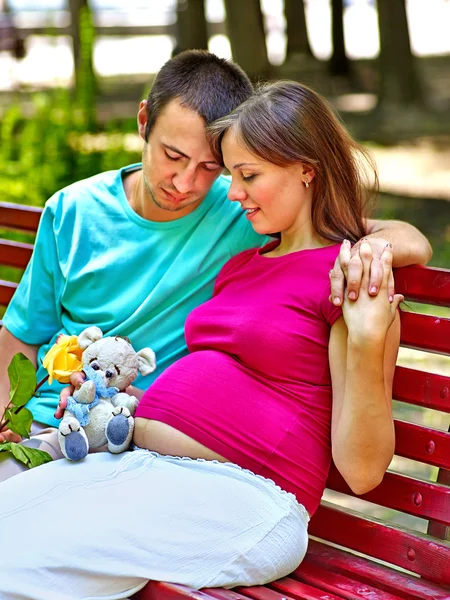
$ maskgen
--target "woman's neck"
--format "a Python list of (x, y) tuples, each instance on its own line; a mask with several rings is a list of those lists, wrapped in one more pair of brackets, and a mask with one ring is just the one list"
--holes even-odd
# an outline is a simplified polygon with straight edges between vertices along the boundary
[(280, 244), (266, 255), (269, 256), (281, 256), (302, 250), (318, 248), (327, 246), (331, 244), (330, 240), (322, 237), (317, 232), (313, 227), (311, 221), (309, 220), (300, 227), (294, 231), (286, 231), (281, 233), (281, 237)]

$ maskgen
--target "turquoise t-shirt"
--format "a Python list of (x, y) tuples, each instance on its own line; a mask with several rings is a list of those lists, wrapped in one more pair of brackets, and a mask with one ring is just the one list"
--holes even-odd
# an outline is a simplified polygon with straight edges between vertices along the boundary
[[(55, 194), (48, 201), (42, 216), (32, 258), (4, 317), (4, 324), (14, 336), (26, 343), (40, 346), (38, 353), (38, 365), (59, 334), (77, 335), (88, 326), (97, 325), (105, 335), (127, 336), (136, 350), (149, 346), (156, 352), (157, 370), (147, 377), (139, 376), (134, 384), (145, 390), (161, 372), (187, 352), (184, 336), (184, 320), (194, 308), (211, 297), (216, 276), (225, 262), (240, 251), (267, 243), (267, 237), (256, 234), (239, 205), (226, 199), (230, 181), (224, 176), (219, 177), (202, 203), (190, 214), (171, 222), (155, 222), (146, 220), (133, 211), (126, 198), (122, 181), (122, 173), (141, 167), (133, 165), (120, 170), (107, 172), (73, 184)], [(53, 414), (57, 405), (61, 385), (55, 382), (50, 386), (47, 381), (28, 405), (37, 421), (58, 426)], [(39, 382), (48, 372), (41, 365), (36, 373)]]

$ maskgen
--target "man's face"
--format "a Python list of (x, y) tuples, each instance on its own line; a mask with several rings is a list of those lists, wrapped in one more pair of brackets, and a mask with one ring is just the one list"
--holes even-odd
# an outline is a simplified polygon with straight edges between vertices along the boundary
[[(156, 220), (168, 221), (182, 217), (193, 211), (201, 202), (222, 170), (222, 168), (214, 158), (206, 137), (204, 121), (199, 114), (185, 107), (177, 100), (173, 100), (163, 110), (158, 117), (144, 147), (143, 154), (143, 173), (146, 201), (153, 203), (152, 211)], [(142, 101), (138, 115), (139, 133), (144, 140), (147, 120), (146, 102)]]

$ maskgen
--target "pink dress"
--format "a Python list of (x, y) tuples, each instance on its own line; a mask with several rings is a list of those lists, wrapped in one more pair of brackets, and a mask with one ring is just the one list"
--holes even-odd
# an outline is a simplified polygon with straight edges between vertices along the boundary
[(164, 422), (239, 465), (272, 480), (283, 489), (294, 494), (312, 516), (317, 507), (325, 486), (331, 459), (330, 431), (332, 398), (328, 354), (330, 327), (343, 312), (328, 301), (330, 290), (328, 274), (339, 251), (339, 245), (300, 251), (274, 258), (262, 255), (277, 245), (277, 240), (260, 249), (247, 250), (230, 260), (219, 274), (212, 299), (195, 309), (186, 320), (185, 333), (189, 353), (163, 372), (144, 395), (135, 416)]

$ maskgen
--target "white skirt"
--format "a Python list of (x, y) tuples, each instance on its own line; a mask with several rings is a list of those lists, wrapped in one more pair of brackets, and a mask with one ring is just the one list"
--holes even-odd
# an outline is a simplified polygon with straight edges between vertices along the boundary
[(0, 484), (0, 524), (4, 546), (0, 563), (0, 599), (8, 600), (122, 599), (138, 591), (151, 579), (188, 585), (196, 588), (260, 585), (286, 575), (299, 565), (306, 551), (308, 515), (292, 494), (283, 491), (271, 481), (230, 463), (164, 456), (143, 449), (118, 455), (104, 453), (91, 455), (79, 463), (59, 460), (18, 475)]

